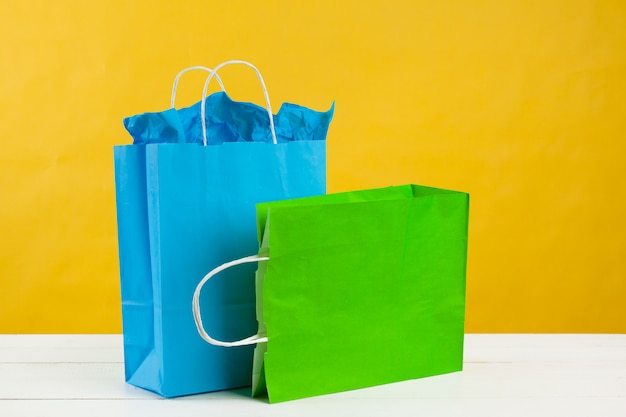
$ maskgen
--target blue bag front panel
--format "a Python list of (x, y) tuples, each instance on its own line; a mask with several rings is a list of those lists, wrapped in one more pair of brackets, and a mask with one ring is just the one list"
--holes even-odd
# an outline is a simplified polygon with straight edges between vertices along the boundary
[[(204, 147), (194, 144), (146, 144), (146, 179), (152, 277), (155, 305), (155, 334), (161, 337), (162, 348), (161, 393), (166, 396), (175, 396), (251, 385), (253, 346), (230, 348), (216, 347), (202, 340), (196, 330), (191, 311), (191, 299), (197, 283), (212, 269), (226, 262), (257, 253), (255, 204), (261, 202), (325, 194), (325, 141), (303, 141), (277, 144), (240, 142)], [(234, 341), (256, 333), (254, 277), (255, 264), (236, 267), (222, 273), (210, 281), (203, 290), (201, 301), (203, 321), (208, 332), (218, 339)]]

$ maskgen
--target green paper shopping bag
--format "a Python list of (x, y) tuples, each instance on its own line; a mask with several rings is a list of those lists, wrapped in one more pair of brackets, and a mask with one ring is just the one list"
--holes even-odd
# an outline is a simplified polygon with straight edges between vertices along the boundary
[[(257, 204), (257, 220), (260, 249), (258, 254), (222, 265), (209, 273), (198, 285), (193, 302), (194, 316), (200, 335), (210, 343), (228, 348), (256, 343), (253, 371), (253, 394), (267, 393), (271, 403), (458, 371), (462, 370), (465, 299), (465, 283), (469, 197), (466, 193), (412, 185)], [(229, 267), (247, 262), (259, 262), (256, 279), (258, 334), (239, 341), (225, 342), (213, 339), (203, 327), (199, 306), (200, 289), (212, 276)]]

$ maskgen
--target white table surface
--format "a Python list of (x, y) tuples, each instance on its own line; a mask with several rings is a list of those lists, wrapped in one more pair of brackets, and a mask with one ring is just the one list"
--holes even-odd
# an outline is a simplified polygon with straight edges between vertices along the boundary
[(249, 389), (211, 393), (168, 400), (124, 383), (122, 341), (121, 335), (0, 335), (0, 417), (75, 416), (147, 416), (151, 417), (170, 416), (180, 417), (193, 416), (313, 416), (320, 417), (343, 416), (473, 416), (490, 417), (538, 416), (597, 417), (626, 416), (626, 335), (466, 335), (464, 371), (456, 373), (283, 403), (273, 404), (249, 397)]

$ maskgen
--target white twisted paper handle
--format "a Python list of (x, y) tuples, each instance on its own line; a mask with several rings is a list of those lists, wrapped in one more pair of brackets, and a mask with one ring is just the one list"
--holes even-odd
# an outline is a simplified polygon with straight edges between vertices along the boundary
[(207, 143), (205, 113), (206, 115), (206, 105), (205, 101), (209, 84), (214, 75), (217, 79), (217, 71), (221, 68), (228, 65), (239, 64), (247, 66), (254, 70), (261, 84), (266, 103), (266, 109), (268, 114), (270, 125), (270, 129), (272, 137), (272, 143), (277, 144), (276, 134), (274, 124), (272, 111), (268, 92), (262, 76), (259, 70), (255, 66), (248, 62), (240, 60), (230, 60), (217, 65), (209, 75), (205, 83), (202, 95), (201, 104), (201, 116), (203, 135), (203, 142), (206, 147)]
[[(175, 108), (175, 101), (177, 92), (177, 88), (180, 78), (186, 73), (190, 71), (197, 70), (202, 70), (211, 73), (215, 71), (211, 69), (203, 66), (191, 66), (180, 71), (176, 76), (173, 83), (172, 91), (171, 95), (170, 108)], [(216, 81), (217, 81), (221, 89), (221, 91), (225, 92), (225, 88), (221, 79), (218, 74), (215, 74)]]
[(229, 342), (220, 341), (211, 337), (204, 328), (202, 320), (199, 300), (201, 291), (206, 282), (221, 271), (236, 265), (255, 262), (265, 261), (269, 260), (269, 257), (253, 255), (225, 263), (211, 271), (198, 283), (194, 293), (192, 303), (192, 308), (194, 320), (198, 331), (200, 335), (204, 340), (213, 345), (227, 347), (244, 346), (258, 343), (267, 342), (268, 338), (264, 335), (257, 334), (237, 341)]

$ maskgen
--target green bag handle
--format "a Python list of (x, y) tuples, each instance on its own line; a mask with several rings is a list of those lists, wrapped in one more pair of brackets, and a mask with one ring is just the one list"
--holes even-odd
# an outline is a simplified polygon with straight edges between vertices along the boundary
[(221, 271), (240, 264), (264, 261), (270, 260), (267, 256), (253, 255), (222, 264), (208, 273), (198, 284), (193, 295), (192, 306), (194, 320), (198, 331), (200, 335), (204, 340), (213, 345), (227, 347), (244, 346), (268, 341), (267, 336), (258, 334), (237, 341), (229, 342), (221, 341), (213, 338), (208, 334), (204, 328), (202, 320), (199, 300), (201, 291), (206, 282)]
[[(211, 69), (203, 66), (191, 66), (180, 71), (175, 77), (172, 89), (170, 105), (170, 108), (175, 108), (175, 102), (178, 84), (181, 77), (186, 73), (190, 71), (197, 70), (202, 70), (211, 73), (215, 71)], [(215, 74), (216, 81), (217, 81), (221, 89), (221, 91), (226, 92), (225, 88), (221, 79), (218, 74)]]
[(267, 89), (262, 76), (259, 70), (255, 66), (248, 62), (240, 60), (229, 60), (217, 65), (210, 73), (205, 82), (201, 102), (201, 119), (202, 125), (204, 146), (207, 146), (206, 129), (206, 122), (205, 118), (206, 110), (206, 105), (205, 101), (209, 84), (212, 78), (217, 75), (217, 71), (221, 68), (228, 65), (239, 64), (247, 66), (254, 70), (261, 84), (266, 104), (266, 109), (268, 114), (270, 125), (270, 129), (272, 137), (272, 143), (277, 145), (277, 141), (271, 105)]

